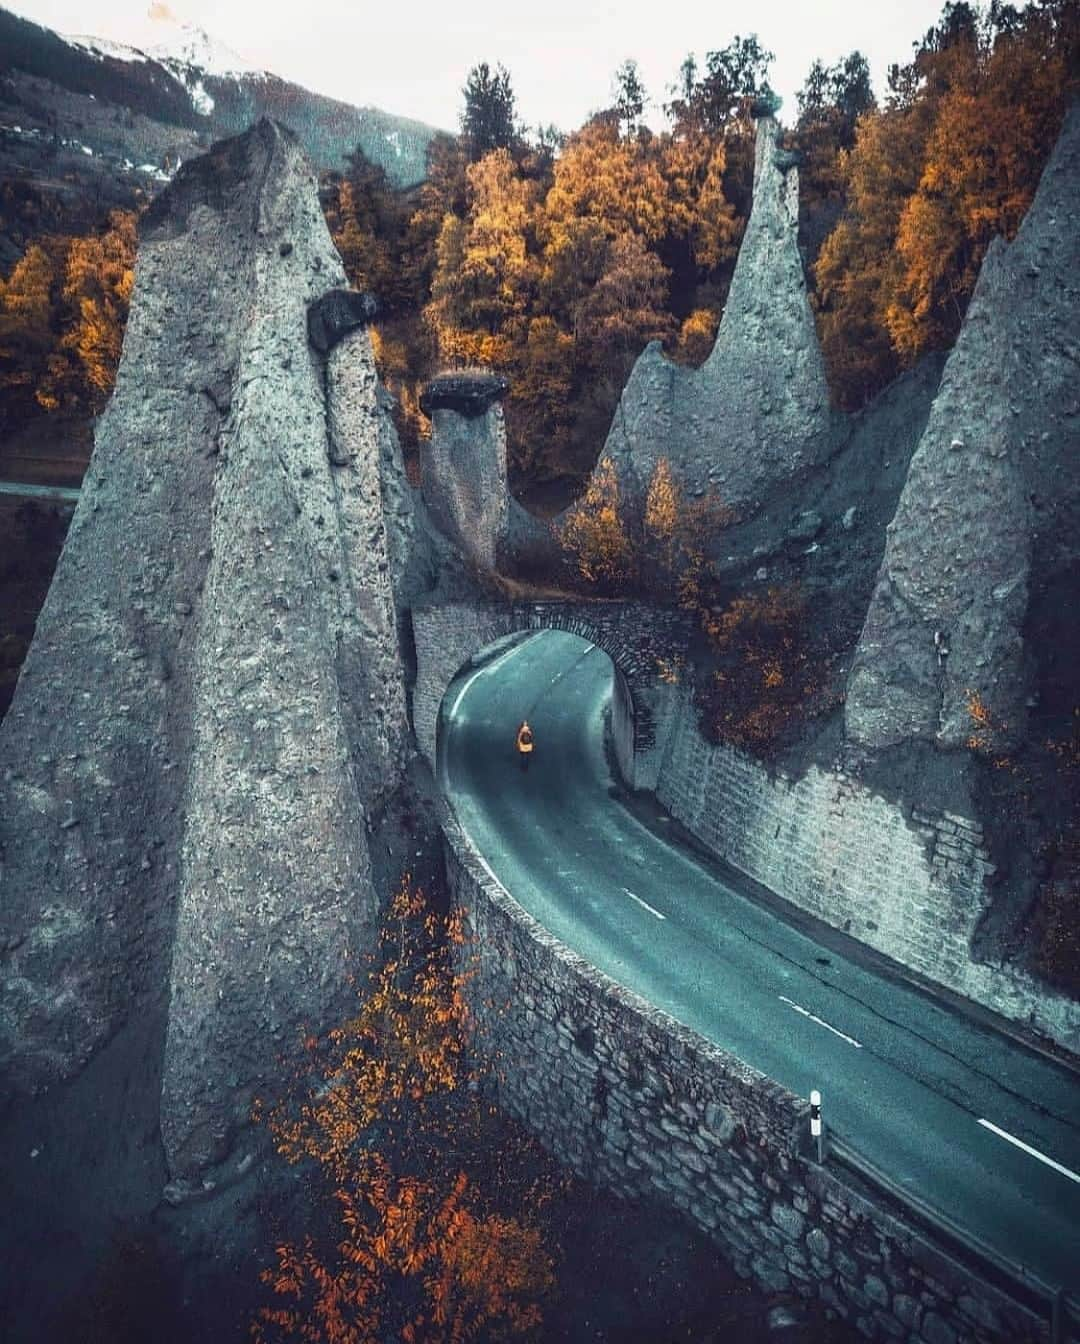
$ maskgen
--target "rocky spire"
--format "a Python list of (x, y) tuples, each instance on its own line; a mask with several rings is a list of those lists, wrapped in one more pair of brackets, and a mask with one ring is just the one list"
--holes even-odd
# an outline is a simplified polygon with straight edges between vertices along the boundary
[(500, 547), (506, 534), (509, 500), (507, 477), (505, 426), (500, 402), (510, 388), (504, 378), (488, 373), (440, 375), (425, 387), (420, 406), (432, 420), (432, 437), (423, 445), (421, 459), (421, 485), (423, 501), (433, 522), (473, 565), (484, 570), (494, 569)]
[(266, 120), (186, 166), (145, 216), (131, 313), (115, 393), (99, 425), (86, 482), (12, 707), (0, 728), (1, 1046), (5, 1073), (24, 1088), (69, 1076), (134, 1013), (166, 1010), (161, 1128), (172, 1173), (191, 1173), (220, 1158), (276, 1059), (342, 1012), (375, 916), (364, 815), (399, 775), (406, 725), (377, 486), (378, 441), (374, 375), (365, 331), (355, 332), (343, 356), (331, 354), (329, 409), (326, 360), (308, 343), (308, 305), (345, 279), (320, 211), (314, 179), (292, 135)]
[(1076, 450), (1080, 387), (1080, 108), (1073, 108), (1017, 237), (1010, 246), (996, 239), (985, 259), (960, 336), (951, 355), (900, 499), (849, 682), (846, 709), (847, 737), (861, 747), (878, 748), (917, 738), (946, 747), (962, 746), (972, 738), (1001, 748), (1024, 734), (1031, 654), (1024, 649), (1023, 629), (1034, 577), (1041, 585), (1080, 560), (1080, 466)]
[(828, 390), (798, 249), (798, 174), (795, 155), (778, 147), (778, 125), (772, 116), (760, 117), (757, 126), (753, 203), (718, 336), (709, 358), (699, 370), (685, 370), (668, 362), (656, 341), (647, 348), (634, 368), (615, 415), (604, 453), (614, 459), (622, 482), (640, 495), (646, 488), (658, 458), (667, 456), (677, 480), (694, 491), (712, 487), (726, 503), (743, 506), (760, 501), (770, 488), (824, 457), (831, 446)]

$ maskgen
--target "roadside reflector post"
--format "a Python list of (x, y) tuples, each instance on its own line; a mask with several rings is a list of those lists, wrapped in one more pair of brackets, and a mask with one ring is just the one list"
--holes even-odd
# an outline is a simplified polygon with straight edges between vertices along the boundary
[(823, 1164), (825, 1159), (825, 1145), (823, 1125), (821, 1110), (821, 1092), (815, 1089), (810, 1092), (810, 1132), (816, 1146), (816, 1155), (818, 1164)]

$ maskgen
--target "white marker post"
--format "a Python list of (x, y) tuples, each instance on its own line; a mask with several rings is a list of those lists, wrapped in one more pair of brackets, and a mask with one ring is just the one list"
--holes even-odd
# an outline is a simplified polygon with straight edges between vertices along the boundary
[(818, 1165), (824, 1163), (824, 1141), (823, 1124), (821, 1114), (821, 1092), (815, 1089), (810, 1092), (810, 1127), (811, 1137), (815, 1140)]

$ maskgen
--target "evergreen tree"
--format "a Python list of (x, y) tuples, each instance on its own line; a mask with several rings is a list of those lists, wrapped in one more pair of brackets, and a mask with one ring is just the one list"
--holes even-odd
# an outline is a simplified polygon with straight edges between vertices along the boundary
[(621, 64), (615, 73), (614, 80), (615, 110), (624, 134), (629, 137), (636, 131), (645, 106), (646, 92), (636, 61), (628, 59)]
[(492, 71), (488, 63), (482, 62), (471, 69), (463, 92), (465, 103), (461, 118), (461, 129), (470, 162), (476, 162), (494, 149), (512, 149), (519, 140), (515, 120), (515, 99), (508, 71), (500, 64)]

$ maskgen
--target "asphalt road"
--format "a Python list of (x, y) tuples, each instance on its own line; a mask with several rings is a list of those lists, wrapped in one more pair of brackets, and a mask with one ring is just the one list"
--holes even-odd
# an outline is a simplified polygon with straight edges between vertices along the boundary
[[(443, 788), (489, 866), (519, 903), (565, 943), (620, 982), (803, 1097), (818, 1088), (828, 1125), (893, 1181), (1050, 1285), (1080, 1290), (1080, 1077), (904, 983), (836, 954), (732, 888), (704, 859), (665, 836), (663, 821), (647, 826), (619, 802), (603, 749), (603, 717), (611, 693), (611, 665), (605, 653), (563, 632), (544, 632), (459, 675), (444, 699), (440, 767)], [(523, 716), (535, 729), (537, 748), (527, 773), (520, 770), (513, 744)]]
[(55, 502), (76, 502), (80, 494), (80, 488), (36, 485), (17, 482), (0, 481), (0, 495), (5, 495), (30, 499), (38, 499)]

